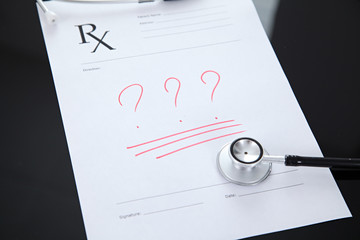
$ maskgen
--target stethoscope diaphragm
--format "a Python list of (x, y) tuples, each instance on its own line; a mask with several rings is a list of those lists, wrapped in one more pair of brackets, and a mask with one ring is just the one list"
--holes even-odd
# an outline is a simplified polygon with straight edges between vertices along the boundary
[(270, 162), (261, 161), (264, 155), (269, 155), (261, 146), (256, 140), (249, 138), (240, 138), (231, 143), (225, 145), (221, 150), (218, 155), (217, 160), (217, 165), (220, 172), (224, 178), (233, 183), (241, 185), (254, 185), (259, 183), (266, 179), (269, 175), (271, 171), (272, 167), (272, 163)]

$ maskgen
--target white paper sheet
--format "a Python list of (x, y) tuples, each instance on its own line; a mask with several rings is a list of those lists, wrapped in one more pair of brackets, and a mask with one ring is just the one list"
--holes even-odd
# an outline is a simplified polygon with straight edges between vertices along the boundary
[(226, 182), (216, 168), (216, 156), (222, 146), (238, 137), (249, 136), (259, 140), (270, 154), (292, 154), (321, 156), (320, 150), (263, 30), (251, 0), (193, 0), (142, 4), (82, 4), (58, 2), (46, 2), (47, 6), (58, 15), (57, 23), (52, 25), (46, 22), (42, 10), (38, 8), (64, 124), (88, 239), (237, 239), (351, 216), (349, 211), (328, 169), (294, 168), (274, 164), (270, 178), (257, 186), (245, 187)]

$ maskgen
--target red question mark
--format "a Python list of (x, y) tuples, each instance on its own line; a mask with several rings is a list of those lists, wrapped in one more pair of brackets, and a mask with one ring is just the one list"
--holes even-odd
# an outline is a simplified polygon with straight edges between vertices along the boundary
[(143, 87), (139, 84), (133, 84), (131, 85), (130, 85), (124, 88), (120, 93), (118, 97), (119, 104), (122, 106), (123, 106), (121, 102), (120, 98), (123, 92), (130, 87), (135, 86), (139, 86), (141, 88), (141, 92), (138, 100), (136, 104), (134, 112), (136, 112), (137, 107), (142, 97), (143, 93)]
[(172, 79), (176, 80), (178, 83), (178, 87), (175, 97), (175, 107), (177, 107), (177, 99), (178, 95), (181, 85), (180, 81), (176, 78), (175, 77), (171, 77), (167, 79), (166, 80), (164, 84), (164, 87), (167, 93), (168, 92), (169, 92), (166, 86), (167, 82)]
[(203, 80), (203, 76), (207, 73), (211, 72), (216, 74), (218, 78), (217, 82), (213, 89), (211, 96), (211, 101), (213, 101), (213, 97), (215, 90), (217, 87), (220, 81), (220, 74), (215, 71), (211, 70), (208, 70), (204, 72), (201, 76), (201, 81), (205, 84), (207, 83)]

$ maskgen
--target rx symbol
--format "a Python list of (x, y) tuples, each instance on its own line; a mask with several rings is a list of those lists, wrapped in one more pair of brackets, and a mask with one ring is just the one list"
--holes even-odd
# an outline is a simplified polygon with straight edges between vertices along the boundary
[[(106, 36), (109, 31), (105, 31), (105, 32), (101, 38), (98, 37), (93, 34), (93, 33), (96, 29), (96, 25), (94, 24), (84, 24), (80, 25), (75, 25), (79, 30), (81, 38), (81, 40), (80, 44), (91, 43), (86, 39), (86, 35), (90, 36), (92, 38), (97, 41), (97, 44), (95, 48), (91, 53), (97, 52), (96, 51), (100, 45), (101, 44), (110, 50), (116, 50), (104, 41), (105, 36)], [(86, 32), (85, 33), (84, 26), (88, 26), (91, 27), (91, 30)], [(86, 27), (87, 29), (89, 28), (87, 27)]]

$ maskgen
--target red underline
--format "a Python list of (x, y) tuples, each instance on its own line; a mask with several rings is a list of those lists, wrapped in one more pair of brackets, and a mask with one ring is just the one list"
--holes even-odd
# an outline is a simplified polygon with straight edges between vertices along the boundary
[(173, 151), (160, 156), (156, 157), (156, 159), (160, 159), (161, 158), (172, 154), (188, 148), (201, 144), (211, 141), (219, 139), (225, 137), (233, 135), (238, 134), (245, 132), (245, 129), (244, 131), (236, 132), (228, 134), (213, 138), (209, 139), (193, 144), (189, 145), (179, 149)]
[(129, 149), (137, 147), (151, 143), (165, 139), (171, 137), (185, 133), (192, 131), (194, 131), (203, 128), (215, 125), (231, 122), (236, 120), (226, 120), (228, 121), (224, 121), (211, 124), (195, 128), (184, 131), (170, 135), (160, 138), (146, 142), (132, 146), (126, 148)]
[(140, 155), (154, 150), (171, 144), (187, 139), (193, 137), (204, 134), (215, 131), (228, 128), (234, 127), (242, 125), (243, 124), (235, 124), (233, 125), (227, 126), (214, 129), (209, 130), (195, 134), (185, 137), (169, 142), (156, 147), (154, 147), (150, 149), (146, 150), (135, 155), (135, 156), (139, 156)]

